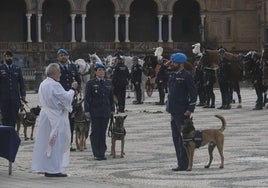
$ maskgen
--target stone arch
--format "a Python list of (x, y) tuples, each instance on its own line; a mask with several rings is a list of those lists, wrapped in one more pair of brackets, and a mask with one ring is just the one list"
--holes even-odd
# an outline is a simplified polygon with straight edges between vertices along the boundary
[(114, 41), (115, 31), (114, 17), (115, 11), (115, 6), (113, 2), (114, 1), (100, 0), (90, 0), (86, 6), (86, 14), (87, 12), (86, 19), (87, 17), (86, 22), (85, 24), (87, 36), (86, 35), (86, 40), (90, 42), (101, 42), (110, 41), (110, 42)]
[(146, 42), (147, 41), (152, 41), (156, 42), (158, 38), (158, 16), (157, 18), (158, 12), (158, 8), (156, 2), (153, 0), (149, 0), (145, 1), (141, 0), (134, 0), (129, 9), (130, 16), (129, 21), (129, 35), (130, 41), (134, 41), (138, 42), (142, 41)]
[(200, 39), (199, 26), (201, 22), (200, 17), (200, 7), (199, 3), (195, 0), (180, 0), (175, 3), (172, 10), (173, 14), (172, 23), (172, 32), (173, 40), (177, 42), (190, 41), (197, 41)]
[[(70, 15), (72, 11), (71, 9), (71, 5), (69, 0), (56, 0), (58, 1), (52, 0), (44, 0), (42, 4), (42, 33), (44, 41), (56, 41), (61, 42), (70, 41), (71, 39), (71, 20)], [(45, 26), (48, 21), (51, 25), (50, 31), (47, 31)], [(58, 8), (59, 6), (63, 7), (59, 10)]]
[[(3, 0), (1, 1), (0, 14), (0, 18), (1, 28), (8, 28), (6, 29), (1, 29), (0, 32), (0, 41), (5, 41), (13, 42), (18, 41), (23, 42), (21, 41), (26, 41), (27, 31), (27, 19), (25, 15), (27, 12), (27, 4), (25, 1), (17, 0)], [(15, 4), (16, 6), (13, 5)]]
[[(161, 0), (152, 0), (156, 3), (158, 12), (163, 10), (163, 8)], [(131, 4), (136, 0), (130, 0), (126, 3), (125, 10), (127, 10), (129, 13), (130, 11)]]

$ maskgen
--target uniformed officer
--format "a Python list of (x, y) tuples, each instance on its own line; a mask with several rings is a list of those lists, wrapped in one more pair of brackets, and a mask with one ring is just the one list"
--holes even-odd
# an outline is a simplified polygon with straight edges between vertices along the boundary
[(222, 101), (222, 106), (218, 107), (218, 109), (230, 109), (231, 107), (230, 102), (231, 104), (231, 98), (230, 93), (231, 95), (230, 88), (230, 66), (230, 62), (226, 57), (226, 53), (225, 49), (221, 48), (219, 50), (220, 61), (219, 68), (217, 72), (218, 82), (220, 90)]
[(216, 83), (216, 79), (215, 70), (213, 69), (205, 68), (204, 71), (204, 78), (206, 93), (206, 103), (204, 107), (205, 108), (215, 108), (215, 101), (214, 84)]
[(114, 104), (112, 84), (111, 80), (105, 78), (105, 67), (102, 63), (98, 62), (95, 65), (95, 71), (96, 77), (88, 81), (86, 86), (84, 107), (86, 116), (91, 119), (91, 129), (90, 140), (93, 154), (95, 160), (106, 160), (105, 153), (107, 149), (106, 140), (106, 133), (108, 125), (109, 119), (115, 110)]
[(125, 110), (125, 105), (126, 91), (126, 87), (128, 84), (129, 79), (130, 75), (128, 67), (125, 65), (123, 59), (120, 57), (119, 56), (116, 60), (116, 65), (114, 69), (112, 80), (112, 82), (114, 89), (114, 94), (118, 101), (118, 112), (122, 112), (122, 114)]
[(134, 101), (134, 104), (142, 104), (143, 102), (141, 101), (142, 95), (141, 89), (142, 73), (142, 67), (138, 62), (138, 57), (134, 56), (132, 59), (133, 63), (131, 69), (131, 82), (134, 86), (136, 95), (136, 99), (138, 100)]
[(187, 56), (183, 53), (175, 53), (171, 55), (171, 60), (166, 64), (171, 66), (172, 71), (169, 76), (168, 83), (168, 91), (167, 110), (171, 115), (171, 124), (172, 136), (177, 158), (177, 166), (171, 170), (176, 171), (180, 171), (185, 170), (188, 166), (187, 154), (183, 146), (181, 132), (181, 126), (183, 123), (185, 118), (189, 118), (191, 114), (194, 110), (196, 105), (197, 97), (197, 90), (193, 79), (192, 74), (184, 69), (184, 64), (187, 60)]
[[(59, 81), (65, 90), (67, 91), (71, 89), (71, 85), (75, 80), (78, 84), (78, 89), (76, 95), (77, 95), (81, 87), (81, 79), (78, 71), (76, 66), (69, 60), (69, 54), (67, 50), (63, 49), (59, 49), (57, 52), (57, 56), (61, 71), (61, 74), (60, 81)], [(74, 124), (74, 120), (72, 116), (71, 118), (71, 114), (70, 112), (69, 118), (70, 122), (71, 134), (71, 146), (70, 150), (73, 151), (77, 150), (76, 149), (72, 147), (73, 140)]]
[(259, 54), (255, 53), (252, 56), (253, 61), (255, 62), (253, 70), (253, 78), (252, 80), (257, 97), (255, 108), (252, 109), (254, 110), (259, 110), (263, 109), (263, 74), (262, 67), (260, 62), (260, 58)]
[(25, 100), (26, 94), (25, 86), (24, 81), (22, 74), (21, 68), (13, 64), (13, 55), (11, 51), (7, 50), (4, 54), (4, 57), (3, 64), (0, 65), (0, 103), (2, 115), (2, 124), (4, 125), (11, 126), (15, 127), (16, 120), (18, 115), (19, 109), (21, 103), (20, 99), (21, 99)]
[(166, 69), (165, 68), (164, 62), (165, 60), (163, 59), (161, 60), (159, 60), (158, 65), (160, 66), (159, 70), (156, 75), (156, 82), (159, 95), (159, 102), (155, 104), (161, 105), (164, 105), (165, 103), (164, 104), (165, 96), (165, 91), (167, 87), (168, 73)]

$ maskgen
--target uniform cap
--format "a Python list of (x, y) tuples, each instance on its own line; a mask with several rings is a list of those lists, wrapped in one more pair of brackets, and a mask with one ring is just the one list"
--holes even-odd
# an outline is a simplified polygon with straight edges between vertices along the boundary
[(3, 54), (6, 55), (11, 56), (12, 58), (13, 54), (10, 50), (8, 50)]
[(69, 55), (68, 51), (64, 49), (60, 49), (57, 51), (57, 55), (61, 54), (68, 55)]
[(97, 70), (98, 68), (102, 68), (105, 69), (105, 68), (104, 64), (100, 62), (96, 62), (94, 66), (94, 69)]
[(221, 55), (225, 54), (226, 50), (222, 48), (221, 48), (218, 50), (220, 55)]
[(177, 52), (179, 53), (175, 53), (171, 55), (171, 59), (174, 63), (181, 64), (185, 63), (187, 60), (187, 56), (183, 53)]

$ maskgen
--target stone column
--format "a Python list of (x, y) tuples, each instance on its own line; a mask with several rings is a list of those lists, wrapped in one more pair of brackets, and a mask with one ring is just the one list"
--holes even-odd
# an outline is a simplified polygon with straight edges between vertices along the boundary
[(27, 20), (27, 42), (32, 42), (31, 37), (31, 18), (32, 14), (26, 14)]
[(158, 15), (158, 31), (159, 35), (158, 38), (158, 42), (163, 42), (162, 37), (162, 19), (163, 15)]
[(82, 37), (81, 42), (86, 42), (85, 35), (85, 22), (86, 14), (82, 14)]
[(41, 35), (41, 22), (42, 14), (38, 14), (38, 32), (37, 30), (38, 34), (38, 42), (42, 42)]
[(201, 25), (202, 29), (201, 32), (202, 30), (201, 36), (202, 42), (205, 41), (205, 32), (204, 21), (206, 16), (204, 15), (199, 16), (201, 17)]
[(75, 19), (76, 15), (74, 14), (69, 15), (71, 16), (71, 25), (72, 29), (71, 38), (71, 42), (76, 42), (75, 37)]
[(172, 37), (172, 17), (174, 16), (170, 15), (168, 17), (168, 42), (173, 42)]
[(125, 16), (125, 42), (130, 42), (129, 39), (129, 16), (131, 15), (127, 14)]
[(115, 42), (119, 42), (118, 35), (118, 31), (119, 33), (118, 28), (118, 20), (120, 15), (119, 14), (115, 14), (114, 16), (115, 20)]

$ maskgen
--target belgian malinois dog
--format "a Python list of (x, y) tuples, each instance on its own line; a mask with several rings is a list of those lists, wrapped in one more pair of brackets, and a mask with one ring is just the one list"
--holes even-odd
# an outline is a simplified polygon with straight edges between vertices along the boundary
[[(217, 146), (221, 159), (221, 161), (220, 168), (224, 168), (224, 160), (223, 151), (224, 139), (223, 130), (224, 132), (226, 126), (226, 122), (224, 117), (220, 115), (214, 115), (221, 120), (222, 124), (222, 125), (220, 129), (206, 129), (201, 131), (201, 135), (200, 146), (204, 146), (204, 145), (208, 144), (209, 160), (208, 164), (204, 168), (209, 168), (213, 159), (213, 151), (215, 147), (216, 146)], [(184, 120), (184, 124), (182, 127), (182, 134), (186, 148), (187, 154), (187, 156), (189, 160), (187, 171), (191, 171), (192, 169), (193, 161), (194, 151), (197, 145), (197, 142), (195, 138), (196, 134), (197, 131), (195, 129), (192, 118), (188, 118)]]

